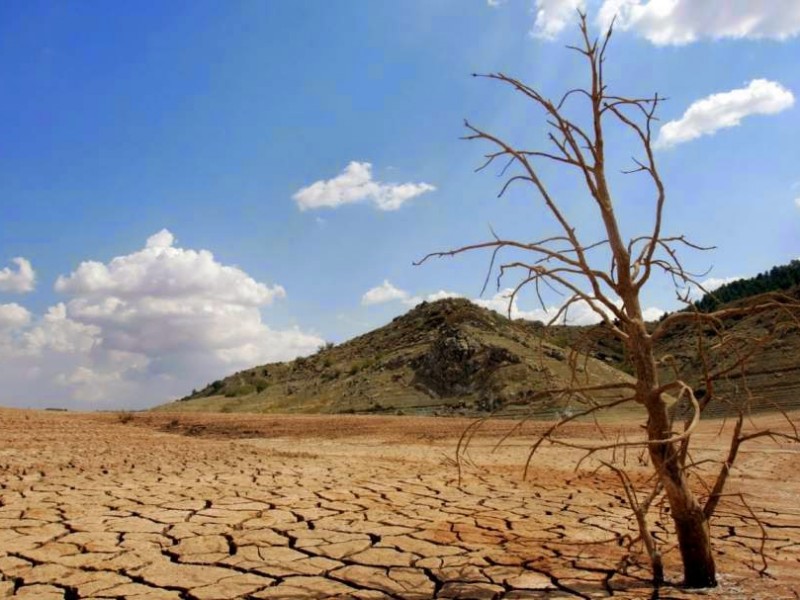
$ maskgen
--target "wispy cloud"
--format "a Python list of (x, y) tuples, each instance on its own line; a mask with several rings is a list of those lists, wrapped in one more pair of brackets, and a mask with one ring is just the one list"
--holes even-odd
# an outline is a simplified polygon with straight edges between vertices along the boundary
[(796, 0), (604, 0), (598, 14), (598, 23), (604, 30), (616, 15), (615, 26), (619, 29), (633, 31), (656, 45), (683, 45), (703, 39), (765, 39), (784, 40), (800, 34), (800, 3)]

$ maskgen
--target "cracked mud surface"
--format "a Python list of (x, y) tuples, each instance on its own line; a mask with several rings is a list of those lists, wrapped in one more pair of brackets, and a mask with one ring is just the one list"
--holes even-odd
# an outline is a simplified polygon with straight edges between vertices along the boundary
[[(525, 482), (520, 477), (528, 442), (517, 438), (493, 454), (489, 451), (507, 424), (492, 424), (476, 442), (460, 488), (451, 455), (467, 420), (373, 417), (267, 417), (248, 415), (137, 415), (127, 424), (115, 416), (0, 410), (0, 597), (48, 599), (129, 598), (140, 600), (257, 598), (690, 598), (694, 595), (668, 585), (654, 597), (646, 569), (634, 564), (624, 574), (615, 570), (625, 552), (619, 536), (635, 532), (616, 480), (604, 474), (578, 476), (573, 472), (572, 455), (563, 449), (545, 451)], [(748, 512), (732, 498), (723, 502), (713, 525), (721, 586), (704, 595), (717, 598), (797, 598), (800, 587), (800, 469), (797, 448), (758, 441), (744, 450), (728, 491), (742, 491), (770, 537), (765, 547), (770, 559), (768, 577), (759, 577), (761, 529), (743, 518)], [(652, 528), (665, 543), (668, 580), (679, 579), (676, 551), (669, 551), (671, 538), (655, 513)], [(706, 423), (698, 436), (699, 458), (723, 448), (715, 436), (720, 423)], [(577, 425), (568, 432), (578, 438), (589, 431)]]

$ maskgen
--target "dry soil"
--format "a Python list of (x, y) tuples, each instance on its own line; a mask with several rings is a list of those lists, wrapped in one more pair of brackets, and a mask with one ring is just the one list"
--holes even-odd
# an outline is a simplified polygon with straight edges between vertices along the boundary
[[(523, 481), (522, 468), (533, 433), (545, 425), (532, 424), (493, 453), (492, 447), (511, 422), (491, 423), (473, 443), (460, 480), (452, 455), (468, 420), (404, 417), (117, 414), (85, 414), (0, 410), (0, 597), (49, 599), (104, 598), (160, 599), (299, 598), (688, 598), (696, 596), (669, 584), (654, 593), (636, 552), (627, 568), (620, 568), (634, 524), (618, 483), (609, 472), (593, 472), (590, 460), (578, 474), (573, 470), (577, 451), (546, 448)], [(797, 598), (800, 587), (800, 464), (797, 447), (758, 439), (743, 451), (728, 491), (744, 495), (726, 497), (713, 524), (721, 586), (703, 594), (713, 598)], [(668, 579), (674, 583), (681, 576), (666, 515), (654, 511), (651, 527), (663, 544)], [(707, 422), (697, 436), (695, 461), (725, 455), (718, 422)], [(598, 441), (598, 434), (582, 423), (565, 432), (573, 441)], [(647, 474), (633, 450), (615, 457), (638, 476)], [(606, 426), (609, 437), (622, 433), (632, 439), (641, 431), (636, 424)], [(761, 416), (749, 426), (784, 426), (777, 417)], [(761, 547), (768, 557), (768, 570), (762, 574)], [(761, 526), (748, 517), (758, 515)]]

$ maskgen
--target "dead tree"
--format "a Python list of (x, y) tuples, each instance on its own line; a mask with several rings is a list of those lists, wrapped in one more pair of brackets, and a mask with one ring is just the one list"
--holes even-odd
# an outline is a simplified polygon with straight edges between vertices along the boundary
[[(656, 496), (662, 494), (668, 504), (683, 565), (684, 584), (693, 589), (717, 585), (709, 522), (723, 494), (728, 475), (741, 444), (759, 436), (782, 437), (798, 441), (797, 430), (786, 433), (771, 431), (743, 432), (746, 410), (740, 410), (728, 453), (710, 487), (703, 503), (690, 485), (689, 474), (697, 465), (690, 460), (690, 440), (704, 410), (714, 398), (713, 383), (744, 364), (748, 350), (741, 349), (734, 359), (718, 369), (707, 363), (704, 370), (704, 395), (698, 399), (697, 385), (675, 377), (663, 380), (653, 344), (676, 328), (690, 325), (721, 330), (724, 319), (767, 311), (787, 311), (797, 315), (797, 303), (779, 295), (765, 295), (745, 304), (708, 313), (691, 310), (673, 313), (649, 329), (645, 322), (640, 297), (645, 286), (655, 274), (670, 276), (679, 290), (693, 287), (701, 288), (696, 275), (685, 270), (679, 258), (678, 249), (704, 249), (680, 235), (666, 235), (661, 228), (667, 194), (653, 152), (653, 128), (662, 96), (632, 97), (612, 94), (605, 83), (603, 69), (612, 29), (598, 39), (591, 38), (585, 14), (580, 15), (581, 45), (569, 47), (585, 59), (591, 79), (587, 87), (571, 89), (555, 102), (519, 80), (501, 73), (476, 75), (511, 87), (543, 112), (549, 127), (547, 150), (520, 148), (467, 122), (467, 140), (481, 140), (492, 147), (479, 171), (501, 160), (506, 178), (498, 196), (517, 184), (531, 186), (558, 229), (553, 234), (533, 242), (505, 239), (495, 235), (488, 241), (430, 254), (418, 262), (483, 249), (492, 250), (491, 274), (500, 251), (513, 252), (514, 258), (498, 266), (498, 286), (502, 277), (516, 272), (519, 278), (509, 298), (509, 313), (516, 294), (523, 288), (534, 288), (543, 308), (542, 286), (561, 291), (566, 299), (549, 323), (557, 323), (575, 304), (582, 303), (595, 313), (607, 332), (623, 345), (633, 370), (633, 381), (601, 387), (618, 389), (625, 397), (610, 403), (589, 402), (588, 407), (555, 423), (532, 447), (530, 459), (543, 442), (583, 448), (589, 456), (600, 450), (640, 447), (645, 450), (654, 472), (652, 493), (640, 501), (624, 469), (609, 465), (622, 481), (640, 527), (641, 538), (649, 554), (657, 584), (661, 579), (661, 557), (647, 530), (646, 512)], [(654, 193), (653, 223), (649, 231), (625, 240), (619, 224), (607, 177), (605, 127), (610, 123), (631, 133), (640, 152), (629, 173), (643, 174), (652, 181)], [(572, 419), (589, 416), (625, 402), (636, 402), (646, 410), (646, 439), (581, 446), (552, 434)], [(541, 177), (540, 160), (559, 164), (579, 177), (606, 235), (600, 241), (584, 242)], [(573, 376), (574, 385), (537, 394), (591, 395), (598, 386), (584, 386)], [(670, 407), (677, 397), (692, 407), (684, 422), (677, 425)], [(569, 116), (578, 101), (586, 112), (578, 120)], [(459, 446), (469, 442), (470, 430)]]

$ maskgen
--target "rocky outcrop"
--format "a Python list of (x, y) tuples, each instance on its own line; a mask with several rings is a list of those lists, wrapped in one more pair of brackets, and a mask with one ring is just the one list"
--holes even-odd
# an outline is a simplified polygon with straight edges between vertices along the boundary
[(449, 326), (443, 326), (428, 352), (414, 360), (412, 364), (415, 375), (415, 383), (423, 385), (440, 396), (456, 396), (475, 393), (485, 389), (494, 373), (503, 366), (521, 363), (521, 358), (505, 348), (487, 345), (469, 336), (462, 330)]

